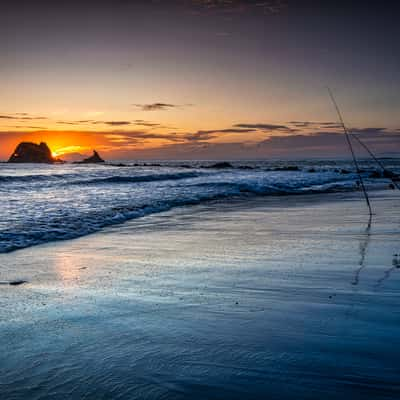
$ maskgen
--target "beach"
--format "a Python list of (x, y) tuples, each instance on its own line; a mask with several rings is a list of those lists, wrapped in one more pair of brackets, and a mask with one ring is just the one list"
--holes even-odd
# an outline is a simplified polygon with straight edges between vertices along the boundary
[(0, 260), (0, 400), (400, 400), (400, 39), (400, 2), (265, 0), (83, 0), (79, 1), (2, 1), (0, 16)]
[[(106, 227), (92, 234), (71, 240), (46, 243), (0, 255), (0, 356), (0, 391), (2, 399), (181, 399), (398, 399), (400, 395), (398, 379), (400, 372), (400, 257), (399, 224), (400, 196), (396, 190), (370, 191), (374, 215), (369, 229), (367, 211), (361, 192), (352, 192), (242, 198), (209, 201), (201, 204), (179, 207)], [(15, 287), (6, 283), (18, 280), (27, 281)]]

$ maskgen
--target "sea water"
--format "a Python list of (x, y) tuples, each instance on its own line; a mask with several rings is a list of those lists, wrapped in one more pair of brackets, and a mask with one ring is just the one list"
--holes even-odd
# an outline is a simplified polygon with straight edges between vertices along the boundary
[[(0, 254), (50, 241), (74, 238), (96, 232), (104, 227), (181, 206), (188, 206), (218, 199), (227, 201), (234, 197), (310, 194), (338, 191), (360, 190), (357, 174), (350, 163), (342, 161), (314, 161), (303, 162), (269, 162), (263, 161), (231, 162), (232, 168), (213, 168), (214, 162), (173, 162), (110, 164), (90, 165), (68, 164), (57, 165), (35, 164), (0, 164)], [(389, 182), (384, 179), (367, 179), (375, 169), (371, 163), (364, 162), (361, 167), (370, 187), (387, 187)], [(385, 162), (392, 171), (399, 171), (400, 161), (392, 159)]]

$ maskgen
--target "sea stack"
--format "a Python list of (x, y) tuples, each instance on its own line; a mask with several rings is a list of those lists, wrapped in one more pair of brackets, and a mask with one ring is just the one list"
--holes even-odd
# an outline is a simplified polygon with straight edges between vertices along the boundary
[(42, 142), (40, 144), (36, 144), (31, 142), (21, 142), (17, 147), (7, 162), (14, 163), (49, 163), (60, 162), (57, 159), (53, 158), (50, 150), (46, 143)]
[(100, 156), (96, 150), (94, 150), (93, 153), (93, 155), (79, 162), (80, 163), (85, 163), (83, 164), (92, 163), (103, 163), (105, 162)]

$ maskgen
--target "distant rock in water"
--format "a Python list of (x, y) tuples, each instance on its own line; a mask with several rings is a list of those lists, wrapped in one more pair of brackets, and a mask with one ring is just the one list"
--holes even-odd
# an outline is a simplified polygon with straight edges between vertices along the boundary
[(233, 165), (228, 162), (219, 162), (212, 165), (204, 167), (206, 168), (222, 169), (229, 168), (233, 168)]
[(94, 154), (90, 157), (86, 158), (83, 160), (76, 163), (82, 164), (99, 163), (103, 163), (105, 162), (100, 156), (96, 150), (94, 150), (93, 153)]
[(46, 143), (42, 142), (39, 144), (28, 142), (21, 142), (17, 147), (7, 162), (14, 163), (51, 163), (60, 162), (62, 161), (52, 157), (51, 151)]
[(120, 163), (109, 163), (106, 165), (114, 167), (129, 167), (129, 165), (128, 164)]
[(298, 171), (301, 169), (297, 166), (287, 165), (289, 166), (285, 166), (279, 167), (274, 168), (274, 171)]

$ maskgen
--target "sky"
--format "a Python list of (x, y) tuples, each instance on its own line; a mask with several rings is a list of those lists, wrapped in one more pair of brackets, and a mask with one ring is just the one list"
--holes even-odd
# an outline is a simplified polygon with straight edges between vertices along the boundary
[(47, 142), (55, 155), (67, 160), (79, 159), (96, 149), (107, 159), (235, 159), (349, 157), (348, 150), (326, 87), (331, 87), (341, 108), (348, 127), (381, 156), (398, 156), (400, 152), (400, 25), (398, 21), (400, 6), (390, 2), (277, 0), (175, 0), (29, 1), (3, 1), (0, 20), (0, 160), (6, 160), (20, 141)]

